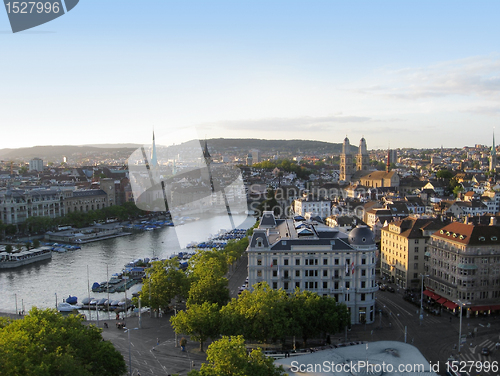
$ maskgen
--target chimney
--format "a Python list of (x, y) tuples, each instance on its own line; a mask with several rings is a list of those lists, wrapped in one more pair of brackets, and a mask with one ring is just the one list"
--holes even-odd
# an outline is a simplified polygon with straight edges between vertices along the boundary
[(491, 216), (493, 217), (490, 217), (490, 226), (496, 226), (497, 224), (497, 218), (495, 216)]
[(466, 216), (464, 222), (464, 224), (469, 224), (469, 220), (468, 216)]

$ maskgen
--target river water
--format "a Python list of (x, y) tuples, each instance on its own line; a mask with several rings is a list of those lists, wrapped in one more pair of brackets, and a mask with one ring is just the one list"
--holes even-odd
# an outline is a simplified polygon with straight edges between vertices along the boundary
[[(186, 238), (186, 234), (190, 234), (190, 240), (199, 242), (207, 240), (209, 234), (217, 234), (220, 229), (229, 229), (227, 216), (218, 216), (206, 218), (177, 227), (165, 227), (152, 231), (137, 232), (130, 235), (81, 245), (82, 249), (63, 253), (53, 252), (52, 260), (47, 260), (13, 269), (0, 270), (0, 312), (16, 313), (16, 299), (18, 312), (24, 307), (26, 313), (33, 305), (42, 308), (56, 308), (56, 293), (58, 302), (71, 295), (77, 296), (79, 302), (88, 295), (88, 286), (95, 282), (102, 282), (108, 280), (113, 273), (120, 272), (126, 263), (139, 258), (167, 258), (171, 255), (182, 251), (177, 238)], [(254, 223), (256, 219), (242, 215), (236, 215), (233, 220), (237, 228), (250, 228)], [(118, 300), (125, 297), (124, 293), (109, 294), (111, 300)], [(134, 285), (127, 293), (129, 298), (131, 293), (140, 290), (140, 285)], [(90, 293), (92, 298), (107, 297), (107, 293)], [(100, 315), (106, 316), (109, 314), (101, 312)], [(92, 319), (96, 312), (92, 312)]]

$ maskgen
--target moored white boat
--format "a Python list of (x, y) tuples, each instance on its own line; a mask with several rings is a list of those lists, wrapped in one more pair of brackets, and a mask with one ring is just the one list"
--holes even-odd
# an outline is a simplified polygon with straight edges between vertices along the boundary
[(35, 262), (52, 258), (52, 252), (50, 247), (44, 247), (36, 248), (29, 250), (25, 250), (23, 251), (10, 253), (6, 252), (0, 252), (0, 269), (15, 268), (24, 265), (30, 264)]
[(81, 308), (81, 306), (77, 305), (72, 305), (68, 303), (64, 302), (58, 304), (57, 308), (59, 312), (72, 312)]

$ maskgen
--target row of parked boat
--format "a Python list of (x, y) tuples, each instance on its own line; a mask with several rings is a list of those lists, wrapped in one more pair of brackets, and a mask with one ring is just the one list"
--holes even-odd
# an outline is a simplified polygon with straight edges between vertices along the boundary
[(105, 298), (98, 299), (85, 297), (79, 305), (77, 301), (77, 297), (71, 296), (64, 301), (58, 304), (58, 311), (63, 312), (72, 312), (76, 310), (84, 309), (99, 310), (119, 311), (124, 310), (132, 305), (132, 303), (130, 299), (113, 300)]
[(140, 231), (150, 231), (168, 226), (174, 226), (174, 223), (170, 220), (152, 220), (148, 221), (143, 221), (139, 223), (133, 223), (123, 226), (126, 229)]
[(232, 240), (239, 240), (246, 236), (246, 231), (248, 230), (242, 229), (234, 229), (229, 231), (223, 230), (217, 235), (213, 237), (207, 241), (198, 243), (194, 242), (187, 245), (187, 248), (210, 249), (214, 248), (219, 249), (223, 249), (227, 245), (227, 241)]
[(45, 246), (50, 247), (52, 251), (62, 253), (72, 250), (78, 250), (82, 248), (78, 245), (64, 244), (57, 243), (53, 243), (41, 242), (41, 244)]

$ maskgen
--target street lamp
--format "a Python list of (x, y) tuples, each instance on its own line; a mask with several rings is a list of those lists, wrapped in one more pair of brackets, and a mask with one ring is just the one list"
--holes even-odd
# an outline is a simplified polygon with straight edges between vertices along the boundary
[(469, 302), (464, 303), (459, 300), (457, 301), (460, 307), (460, 317), (459, 332), (458, 351), (459, 354), (461, 349), (462, 324), (462, 307), (471, 303)]
[(125, 333), (126, 331), (128, 335), (129, 351), (129, 375), (132, 376), (131, 356), (131, 348), (130, 331), (132, 330), (136, 330), (140, 328), (133, 328), (129, 329), (125, 327), (124, 326)]
[(420, 274), (421, 280), (421, 296), (420, 313), (420, 325), (422, 325), (423, 319), (423, 284), (424, 286), (423, 280), (424, 282), (424, 277), (428, 277), (429, 275)]

